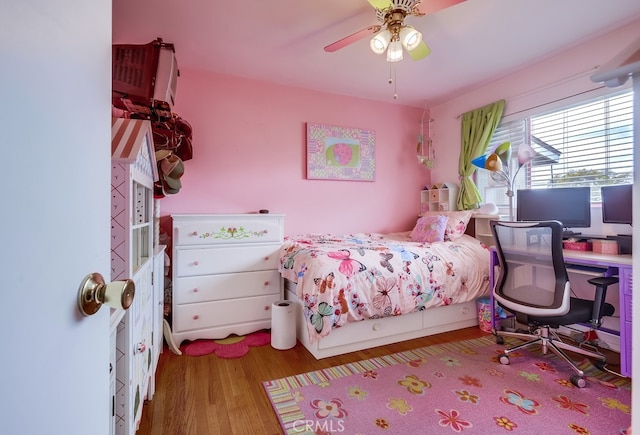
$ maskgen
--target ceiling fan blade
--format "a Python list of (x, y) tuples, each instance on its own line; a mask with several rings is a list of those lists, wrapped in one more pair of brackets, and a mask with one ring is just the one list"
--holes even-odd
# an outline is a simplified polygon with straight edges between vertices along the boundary
[(377, 9), (385, 9), (392, 5), (393, 4), (392, 0), (368, 0), (368, 1), (371, 5), (372, 6)]
[(466, 0), (429, 0), (421, 2), (418, 6), (419, 13), (426, 15), (431, 14), (450, 7), (463, 2)]
[(424, 58), (430, 54), (431, 50), (424, 41), (421, 41), (419, 45), (414, 49), (408, 52), (412, 60), (416, 61)]
[(325, 52), (333, 52), (338, 50), (348, 45), (366, 37), (373, 35), (381, 30), (381, 25), (372, 25), (343, 38), (324, 47)]

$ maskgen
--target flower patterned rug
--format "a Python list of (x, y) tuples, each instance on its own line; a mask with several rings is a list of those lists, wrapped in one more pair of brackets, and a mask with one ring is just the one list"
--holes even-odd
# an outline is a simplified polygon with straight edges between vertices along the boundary
[[(481, 338), (427, 347), (265, 382), (263, 385), (285, 434), (319, 434), (332, 433), (355, 434), (449, 434), (456, 433), (495, 434), (624, 434), (631, 423), (631, 380), (596, 369), (587, 359), (581, 363), (581, 369), (587, 373), (587, 387), (579, 389), (568, 380), (573, 372), (567, 364), (552, 354), (542, 355), (535, 346), (510, 354), (510, 365), (501, 365), (496, 358), (504, 345), (497, 345), (492, 335)], [(516, 339), (506, 338), (506, 346), (518, 343)]]

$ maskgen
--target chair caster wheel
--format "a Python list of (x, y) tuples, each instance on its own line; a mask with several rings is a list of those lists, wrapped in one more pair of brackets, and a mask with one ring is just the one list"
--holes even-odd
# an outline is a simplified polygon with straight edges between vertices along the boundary
[(496, 335), (496, 343), (500, 345), (504, 344), (504, 337), (500, 336), (501, 335)]
[(571, 383), (577, 387), (580, 388), (584, 388), (586, 385), (586, 380), (582, 377), (576, 374), (577, 375), (572, 375), (570, 378)]
[(499, 357), (499, 362), (503, 365), (509, 365), (510, 361), (509, 356), (505, 354), (501, 354)]

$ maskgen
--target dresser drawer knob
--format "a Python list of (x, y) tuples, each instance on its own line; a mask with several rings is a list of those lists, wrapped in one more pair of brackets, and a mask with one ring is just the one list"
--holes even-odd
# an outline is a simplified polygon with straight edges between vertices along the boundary
[(194, 231), (190, 234), (193, 236), (197, 236), (198, 234), (198, 232), (196, 231)]
[(267, 311), (270, 309), (270, 305), (269, 307), (268, 305), (264, 307), (264, 310)]
[(376, 323), (375, 323), (372, 328), (374, 331), (378, 331), (380, 328), (380, 324)]
[(269, 286), (270, 282), (269, 281), (265, 281), (264, 284), (265, 288), (267, 286)]
[(198, 266), (199, 264), (199, 262), (198, 261), (194, 261), (193, 264), (194, 266)]
[(199, 319), (199, 315), (194, 315), (193, 318), (193, 320), (198, 320)]
[(195, 293), (197, 293), (199, 291), (198, 288), (194, 288), (193, 291)]
[(263, 258), (265, 259), (263, 260), (268, 261), (270, 257), (268, 256), (267, 256)]

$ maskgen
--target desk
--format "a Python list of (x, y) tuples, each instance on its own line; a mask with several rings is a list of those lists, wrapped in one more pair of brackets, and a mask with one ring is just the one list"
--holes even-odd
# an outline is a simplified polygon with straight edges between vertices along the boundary
[[(631, 378), (632, 359), (632, 255), (628, 254), (621, 255), (601, 254), (588, 251), (563, 250), (565, 264), (597, 267), (602, 268), (605, 276), (619, 276), (619, 284), (620, 346), (620, 357), (621, 373)], [(490, 247), (490, 288), (494, 289), (495, 279), (495, 270), (499, 263), (498, 255), (495, 247)], [(496, 307), (491, 293), (491, 311)], [(494, 312), (492, 312), (491, 320), (493, 329)]]

